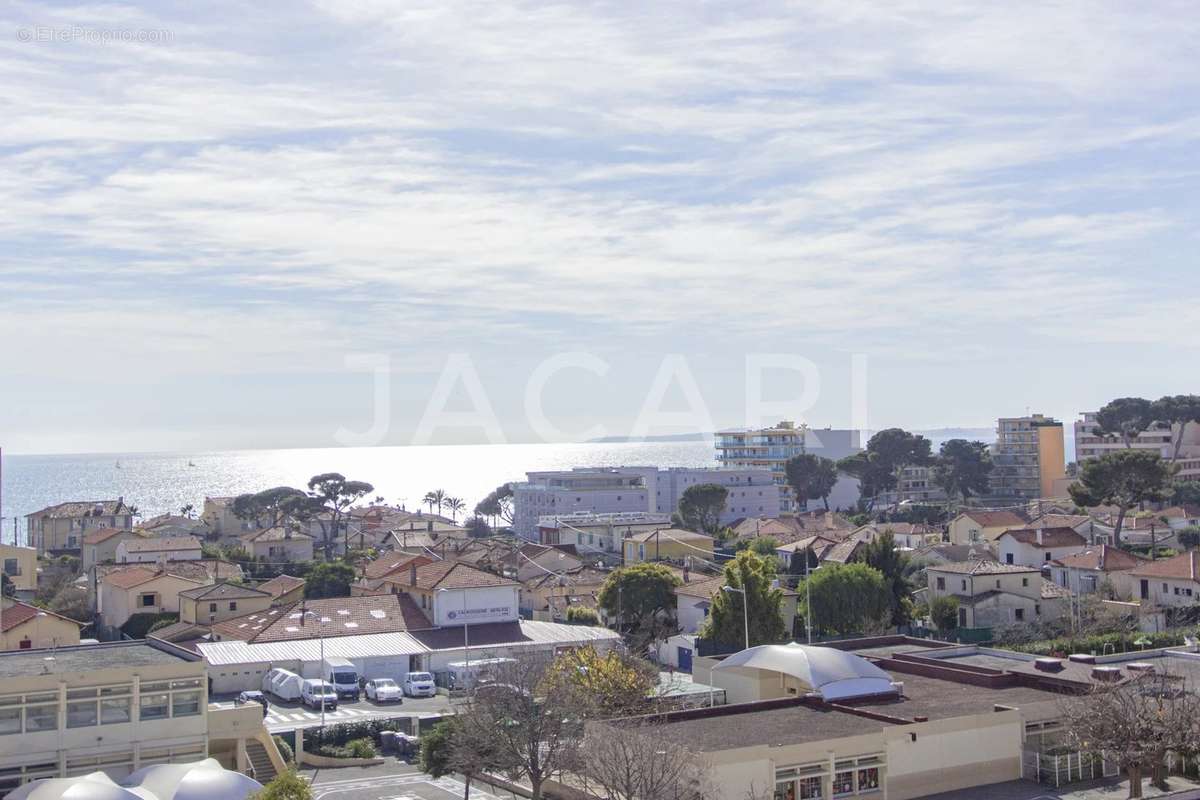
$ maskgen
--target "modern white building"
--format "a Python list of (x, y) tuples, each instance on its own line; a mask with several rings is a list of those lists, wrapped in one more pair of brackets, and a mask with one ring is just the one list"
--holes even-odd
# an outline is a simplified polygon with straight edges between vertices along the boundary
[[(1127, 448), (1126, 444), (1119, 437), (1101, 436), (1096, 433), (1097, 423), (1097, 412), (1081, 412), (1081, 418), (1074, 423), (1074, 433), (1076, 461), (1081, 463), (1113, 451)], [(1200, 424), (1190, 423), (1185, 427), (1179, 455), (1177, 480), (1200, 480)], [(1165, 459), (1173, 459), (1175, 440), (1180, 428), (1176, 425), (1169, 429), (1157, 429), (1141, 432), (1129, 445), (1132, 449), (1147, 450), (1158, 453)]]
[(779, 491), (774, 489), (775, 475), (761, 467), (745, 466), (729, 466), (710, 468), (675, 467), (663, 469), (653, 466), (620, 466), (616, 467), (578, 467), (570, 470), (527, 473), (527, 481), (512, 484), (514, 517), (513, 528), (518, 535), (533, 541), (539, 540), (539, 518), (576, 514), (633, 514), (646, 512), (670, 515), (677, 510), (680, 498), (689, 487), (712, 482), (726, 487), (729, 493), (721, 522), (727, 524), (744, 517), (777, 517), (783, 507)]
[[(817, 455), (835, 461), (861, 451), (860, 432), (855, 430), (815, 429), (789, 421), (782, 421), (770, 428), (751, 430), (732, 429), (718, 432), (715, 441), (718, 462), (726, 467), (737, 467), (769, 470), (779, 491), (781, 511), (802, 510), (802, 504), (797, 504), (786, 482), (785, 467), (787, 461), (795, 456), (807, 453)], [(848, 476), (841, 476), (829, 499), (830, 508), (851, 508), (859, 499), (858, 481)]]

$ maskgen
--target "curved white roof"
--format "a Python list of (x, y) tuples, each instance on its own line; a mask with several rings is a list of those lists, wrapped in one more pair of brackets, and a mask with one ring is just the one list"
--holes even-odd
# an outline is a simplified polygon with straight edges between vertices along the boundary
[(262, 788), (261, 784), (246, 775), (224, 769), (216, 760), (211, 758), (189, 763), (153, 765), (134, 772), (118, 784), (102, 772), (69, 778), (37, 780), (19, 787), (7, 796), (11, 800), (74, 800), (78, 798), (89, 800), (244, 800)]
[(846, 699), (895, 692), (890, 675), (861, 656), (827, 647), (804, 645), (793, 642), (785, 645), (763, 645), (747, 649), (726, 658), (713, 669), (718, 670), (737, 668), (757, 669), (783, 673), (796, 678), (826, 700)]

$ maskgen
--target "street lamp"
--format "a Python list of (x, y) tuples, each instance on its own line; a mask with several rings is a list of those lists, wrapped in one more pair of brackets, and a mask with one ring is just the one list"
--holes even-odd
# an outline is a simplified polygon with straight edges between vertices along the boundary
[(745, 642), (745, 648), (749, 650), (750, 644), (748, 622), (748, 597), (745, 588), (737, 588), (726, 585), (722, 587), (722, 591), (740, 593), (743, 597), (744, 626)]
[[(469, 626), (467, 616), (467, 595), (465, 590), (462, 591), (463, 611), (464, 645), (464, 683), (470, 682), (469, 631)], [(437, 589), (439, 594), (443, 594), (451, 591), (445, 588)]]
[(323, 676), (324, 670), (325, 658), (323, 628), (323, 624), (330, 621), (330, 618), (321, 616), (313, 611), (309, 610), (303, 612), (302, 617), (306, 618), (310, 617), (316, 620), (318, 624), (318, 631), (320, 650), (321, 670), (320, 674), (321, 688), (321, 700), (320, 704), (321, 720), (320, 724), (322, 729), (325, 727), (325, 681)]

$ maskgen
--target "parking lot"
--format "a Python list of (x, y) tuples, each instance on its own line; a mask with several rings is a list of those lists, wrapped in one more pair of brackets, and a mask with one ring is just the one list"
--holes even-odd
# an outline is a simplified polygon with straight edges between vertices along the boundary
[[(443, 694), (431, 698), (404, 698), (402, 703), (376, 703), (366, 700), (365, 695), (358, 702), (348, 701), (340, 702), (337, 709), (324, 712), (326, 725), (363, 720), (404, 716), (442, 716), (451, 710), (451, 700)], [(273, 733), (321, 725), (321, 713), (303, 705), (298, 701), (284, 701), (268, 696), (269, 707), (265, 722), (267, 729)], [(214, 695), (209, 701), (219, 706), (232, 705), (235, 695)]]
[[(314, 800), (457, 800), (463, 798), (465, 786), (461, 780), (448, 777), (435, 779), (412, 766), (399, 762), (373, 767), (358, 767), (318, 770), (305, 770), (303, 774), (312, 782)], [(469, 800), (511, 800), (514, 796), (506, 792), (497, 794), (486, 791), (476, 790), (473, 785)]]

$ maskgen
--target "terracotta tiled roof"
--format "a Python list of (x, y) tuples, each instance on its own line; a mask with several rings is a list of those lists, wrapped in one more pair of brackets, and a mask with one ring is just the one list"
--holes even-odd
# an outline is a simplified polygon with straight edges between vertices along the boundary
[(1062, 598), (1071, 596), (1071, 592), (1067, 589), (1051, 581), (1043, 579), (1041, 585), (1041, 595), (1042, 599), (1051, 599)]
[[(1083, 546), (1087, 544), (1086, 538), (1069, 527), (1036, 529), (1011, 529), (1002, 534), (1000, 538), (1010, 537), (1019, 542), (1038, 548), (1053, 548), (1077, 546)], [(1039, 542), (1039, 531), (1042, 537)]]
[(125, 515), (129, 513), (128, 508), (121, 500), (101, 500), (97, 501), (74, 501), (61, 503), (26, 516), (43, 516), (51, 518), (78, 518), (96, 516), (102, 516)]
[(980, 526), (988, 528), (1007, 526), (1016, 527), (1024, 527), (1027, 523), (1026, 518), (1012, 511), (965, 511), (960, 515), (977, 522)]
[(1154, 577), (1180, 579), (1196, 581), (1200, 575), (1200, 551), (1190, 551), (1170, 558), (1144, 561), (1139, 566), (1131, 571), (1131, 575), (1142, 577)]
[(102, 528), (91, 532), (83, 537), (82, 543), (86, 545), (95, 545), (100, 544), (116, 536), (126, 533), (130, 533), (130, 530), (111, 528)]
[(264, 591), (276, 598), (280, 597), (304, 586), (306, 582), (304, 579), (282, 574), (261, 584), (257, 587), (260, 591)]
[[(416, 571), (416, 587), (425, 590), (474, 588), (516, 585), (515, 582), (457, 561), (444, 560), (419, 566)], [(402, 585), (409, 585), (409, 581), (407, 577), (398, 582)]]
[(839, 543), (835, 540), (831, 539), (824, 536), (817, 535), (813, 536), (808, 536), (780, 546), (776, 550), (787, 553), (801, 552), (807, 548), (811, 547), (815, 555), (819, 558), (831, 548)]
[(432, 559), (425, 556), (417, 556), (405, 553), (385, 553), (366, 565), (364, 569), (364, 576), (369, 579), (379, 579), (409, 568), (414, 565), (419, 566), (425, 564), (432, 563)]
[(210, 600), (267, 597), (271, 594), (260, 589), (226, 582), (221, 582), (179, 592), (179, 596), (194, 600)]
[(1041, 571), (1034, 567), (1004, 564), (995, 561), (985, 560), (977, 560), (975, 561), (948, 563), (927, 566), (927, 571), (947, 572), (956, 574), (979, 575), (1009, 574), (1018, 573), (1036, 573)]
[(130, 539), (124, 543), (125, 552), (159, 552), (164, 551), (171, 552), (201, 549), (201, 543), (199, 539), (189, 536), (184, 537), (156, 537)]
[(111, 572), (104, 576), (103, 581), (121, 589), (128, 589), (149, 581), (161, 574), (158, 570), (139, 566), (124, 570)]
[(719, 592), (724, 584), (724, 575), (703, 580), (695, 581), (676, 587), (673, 592), (678, 596), (684, 596), (705, 599), (709, 599)]
[(79, 622), (49, 611), (15, 600), (6, 600), (6, 605), (0, 615), (0, 631), (6, 632), (33, 619), (42, 614), (59, 618), (73, 623), (82, 626)]
[(264, 542), (294, 540), (310, 540), (314, 537), (296, 530), (290, 532), (281, 526), (276, 526), (271, 528), (254, 530), (241, 534), (240, 539), (247, 542)]
[(1053, 564), (1064, 567), (1091, 570), (1106, 571), (1121, 571), (1133, 569), (1142, 564), (1145, 559), (1123, 550), (1102, 544), (1077, 553), (1071, 554), (1055, 560)]
[[(431, 627), (429, 619), (408, 595), (380, 594), (382, 595), (308, 600), (216, 623), (212, 627), (213, 636), (223, 639), (238, 639), (249, 642), (269, 642), (311, 639), (322, 635), (326, 637), (421, 630)], [(315, 614), (322, 621), (306, 616), (307, 611)]]
[(1058, 514), (1048, 513), (1034, 519), (1030, 524), (1031, 527), (1041, 527), (1045, 528), (1056, 527), (1064, 527), (1075, 528), (1092, 520), (1088, 515)]

